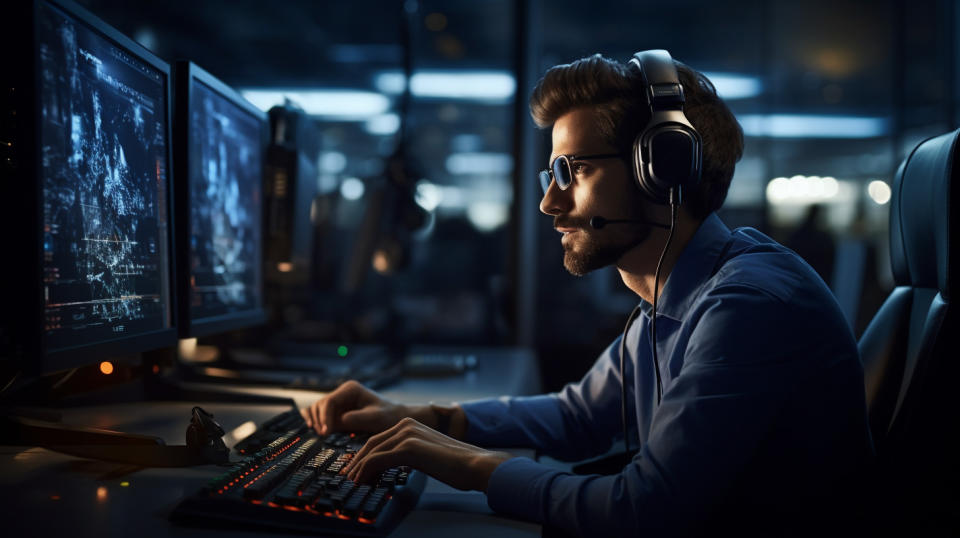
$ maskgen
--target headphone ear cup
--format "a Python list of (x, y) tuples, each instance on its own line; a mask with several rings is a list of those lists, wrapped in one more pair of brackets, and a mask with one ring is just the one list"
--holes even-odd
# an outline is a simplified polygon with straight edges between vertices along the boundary
[(669, 202), (670, 191), (677, 187), (691, 188), (699, 183), (702, 157), (702, 148), (700, 138), (696, 130), (681, 124), (664, 122), (658, 125), (649, 126), (635, 139), (633, 154), (635, 180), (642, 193), (656, 203), (665, 204)]
[(648, 130), (644, 129), (634, 140), (633, 149), (633, 168), (634, 178), (641, 193), (650, 200), (660, 203), (665, 193), (660, 192), (652, 181), (647, 170), (649, 162), (649, 148), (644, 137)]

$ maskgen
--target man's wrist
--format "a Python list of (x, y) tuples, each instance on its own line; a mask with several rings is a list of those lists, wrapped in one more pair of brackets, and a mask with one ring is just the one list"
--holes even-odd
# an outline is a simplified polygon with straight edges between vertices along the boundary
[(450, 407), (444, 407), (430, 403), (429, 407), (434, 417), (435, 424), (432, 427), (437, 431), (444, 435), (450, 436), (451, 419), (456, 409)]
[(497, 467), (503, 462), (516, 456), (505, 452), (484, 451), (486, 452), (475, 460), (473, 467), (477, 472), (478, 483), (474, 485), (473, 489), (486, 493), (489, 487), (489, 481)]
[(466, 415), (459, 405), (444, 406), (430, 403), (432, 404), (405, 406), (405, 415), (448, 436), (462, 441), (466, 437), (467, 425)]
[(434, 414), (429, 405), (410, 405), (405, 407), (404, 416), (412, 418), (423, 424), (432, 428), (435, 428), (436, 424), (436, 419)]

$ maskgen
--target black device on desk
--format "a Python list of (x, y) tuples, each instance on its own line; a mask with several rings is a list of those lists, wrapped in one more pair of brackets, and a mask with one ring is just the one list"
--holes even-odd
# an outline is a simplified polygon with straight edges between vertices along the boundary
[(306, 426), (299, 412), (295, 409), (271, 418), (233, 448), (243, 458), (227, 471), (216, 477), (198, 492), (181, 502), (171, 514), (171, 520), (180, 523), (213, 523), (276, 530), (295, 531), (326, 535), (387, 535), (416, 504), (425, 486), (425, 475), (406, 467), (392, 468), (382, 473), (374, 484), (356, 484), (338, 473), (363, 445), (367, 437), (341, 433), (320, 436)]

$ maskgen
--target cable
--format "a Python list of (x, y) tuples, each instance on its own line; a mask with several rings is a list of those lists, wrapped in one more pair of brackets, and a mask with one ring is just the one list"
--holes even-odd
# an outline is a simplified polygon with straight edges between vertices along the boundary
[(6, 392), (14, 383), (18, 379), (22, 372), (22, 370), (18, 370), (4, 386), (0, 390), (0, 394)]
[[(664, 258), (672, 242), (679, 214), (678, 210), (680, 203), (680, 186), (670, 191), (671, 223), (667, 240), (659, 258), (655, 273), (655, 281), (651, 322), (652, 355), (657, 385), (657, 406), (660, 405), (663, 390), (656, 343), (656, 324), (657, 302), (659, 287), (659, 278)], [(629, 328), (640, 312), (640, 304), (633, 309), (628, 318), (621, 337), (620, 348), (621, 411), (621, 422), (625, 453), (629, 455), (629, 439), (626, 416), (627, 398), (625, 371), (625, 343)]]
[(659, 279), (663, 261), (668, 251), (674, 235), (678, 214), (678, 203), (673, 203), (673, 190), (671, 190), (671, 226), (667, 241), (662, 252), (658, 262), (655, 274), (655, 282), (651, 323), (652, 353), (657, 385), (657, 404), (659, 407), (662, 397), (663, 390), (662, 385), (662, 379), (658, 359), (656, 326), (657, 322), (657, 306), (659, 291)]
[(667, 237), (667, 243), (663, 247), (663, 252), (660, 253), (660, 259), (657, 263), (657, 270), (653, 279), (653, 315), (650, 321), (650, 326), (651, 340), (653, 340), (653, 368), (657, 375), (657, 406), (660, 407), (660, 400), (663, 399), (663, 380), (660, 374), (660, 361), (657, 355), (657, 298), (660, 294), (658, 293), (660, 288), (660, 269), (663, 265), (663, 261), (670, 249), (670, 245), (673, 241), (673, 233), (677, 228), (677, 218), (680, 214), (678, 210), (680, 206), (680, 193), (674, 191), (679, 191), (680, 187), (670, 190), (670, 233)]
[(52, 384), (50, 388), (54, 390), (58, 389), (78, 372), (80, 368), (73, 368), (65, 373), (62, 377)]

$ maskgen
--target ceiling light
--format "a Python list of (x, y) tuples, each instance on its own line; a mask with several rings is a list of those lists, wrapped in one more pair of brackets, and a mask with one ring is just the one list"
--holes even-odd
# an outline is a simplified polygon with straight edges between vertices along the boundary
[(284, 105), (288, 100), (299, 106), (309, 115), (341, 119), (366, 119), (383, 114), (389, 110), (390, 102), (387, 97), (379, 93), (368, 91), (337, 89), (242, 89), (241, 93), (247, 100), (262, 110), (269, 111), (271, 107)]
[(872, 138), (886, 135), (889, 130), (889, 120), (884, 117), (877, 117), (789, 114), (744, 114), (737, 117), (746, 136), (782, 138)]
[[(427, 98), (460, 99), (467, 100), (503, 102), (512, 98), (516, 90), (516, 81), (514, 75), (506, 71), (471, 71), (432, 70), (415, 72), (411, 78), (411, 94), (416, 97)], [(392, 71), (378, 74), (374, 80), (374, 86), (383, 93), (394, 95), (402, 93), (405, 86), (405, 78), (403, 73)]]
[(456, 175), (481, 174), (501, 174), (505, 175), (511, 173), (513, 169), (513, 157), (509, 154), (503, 153), (464, 152), (450, 154), (446, 161), (446, 168), (449, 173)]
[(874, 180), (869, 183), (867, 187), (867, 193), (872, 200), (879, 205), (884, 205), (890, 201), (892, 194), (890, 186), (885, 182), (881, 180)]
[(722, 99), (729, 100), (743, 99), (755, 97), (761, 94), (763, 90), (763, 85), (759, 77), (748, 76), (730, 73), (708, 72), (702, 73), (712, 82), (718, 94)]

